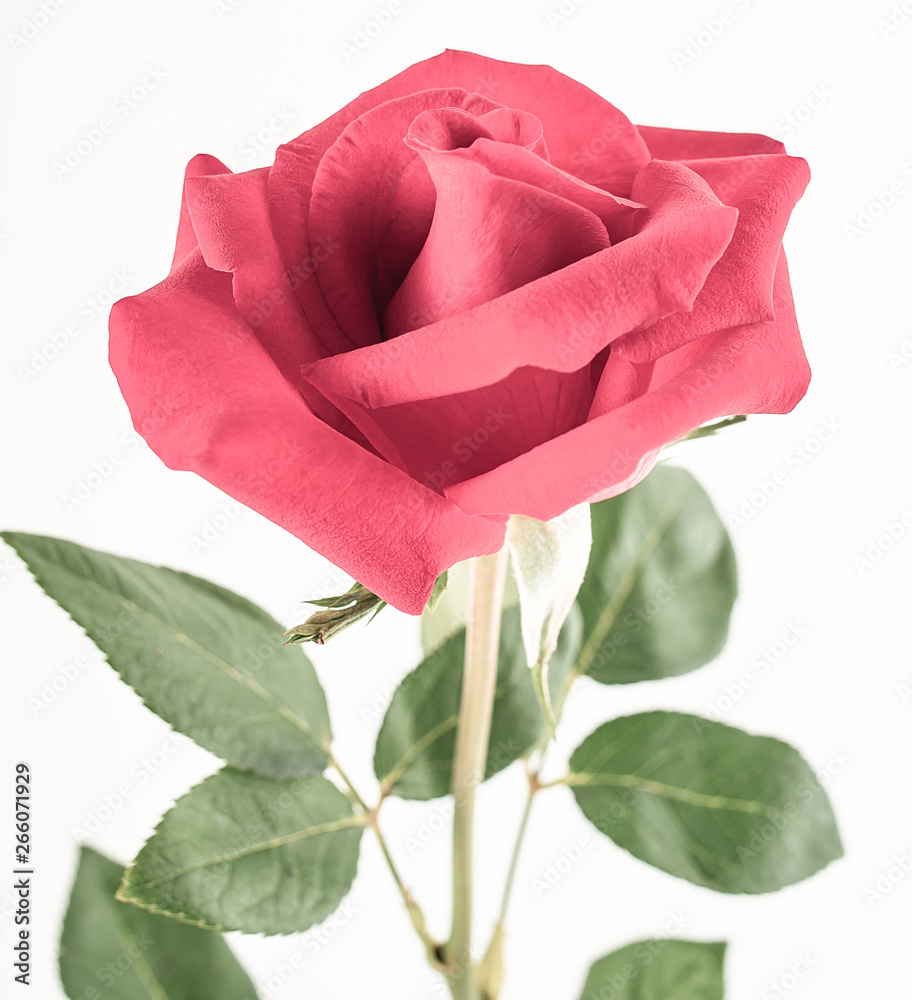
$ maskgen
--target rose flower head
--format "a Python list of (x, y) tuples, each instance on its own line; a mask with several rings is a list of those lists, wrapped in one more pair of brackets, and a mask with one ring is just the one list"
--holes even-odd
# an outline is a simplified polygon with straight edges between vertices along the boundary
[(440, 572), (461, 560), (500, 549), (510, 514), (549, 520), (582, 503), (628, 490), (652, 468), (663, 446), (717, 416), (791, 410), (806, 391), (809, 374), (796, 323), (781, 237), (808, 179), (808, 165), (765, 136), (634, 126), (619, 110), (581, 84), (546, 66), (521, 65), (449, 50), (400, 73), (277, 150), (274, 165), (234, 174), (214, 157), (199, 154), (187, 167), (175, 254), (169, 275), (154, 288), (116, 303), (110, 319), (110, 360), (138, 431), (169, 467), (195, 472), (292, 533), (395, 607), (420, 614)]

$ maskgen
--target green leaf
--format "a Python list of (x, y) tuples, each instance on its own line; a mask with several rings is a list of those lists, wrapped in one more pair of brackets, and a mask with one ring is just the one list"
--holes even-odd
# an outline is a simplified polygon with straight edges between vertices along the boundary
[(725, 644), (731, 610), (737, 591), (735, 556), (726, 530), (700, 485), (687, 471), (661, 465), (632, 490), (592, 506), (593, 547), (589, 567), (577, 600), (584, 617), (584, 644), (573, 675), (587, 675), (605, 684), (634, 682), (684, 674), (712, 660)]
[(122, 866), (83, 846), (61, 937), (59, 967), (65, 993), (73, 1000), (99, 1000), (106, 995), (119, 1000), (195, 1000), (209, 996), (227, 1000), (255, 1000), (255, 988), (221, 936), (167, 919), (117, 901), (114, 897), (123, 873)]
[(436, 579), (432, 593), (427, 603), (426, 608), (428, 614), (432, 615), (439, 604), (447, 588), (448, 582), (448, 571), (444, 570)]
[[(402, 798), (425, 800), (449, 794), (464, 665), (465, 635), (464, 627), (444, 642), (401, 682), (390, 704), (378, 736), (373, 768), (385, 792)], [(503, 613), (497, 683), (485, 777), (490, 777), (528, 752), (543, 736), (544, 722), (533, 687), (523, 645), (518, 608)], [(552, 662), (552, 678), (561, 682), (578, 646), (579, 628), (575, 617), (576, 627), (565, 628)]]
[(593, 964), (586, 979), (580, 1000), (609, 997), (613, 1000), (724, 1000), (724, 960), (726, 945), (722, 943), (706, 943), (672, 939), (655, 939), (636, 942), (607, 955)]
[(277, 778), (319, 773), (327, 767), (330, 730), (325, 698), (313, 667), (300, 650), (282, 646), (280, 625), (255, 604), (213, 583), (188, 574), (88, 549), (71, 542), (42, 536), (8, 532), (1, 535), (25, 561), (41, 587), (81, 625), (117, 671), (151, 709), (177, 729), (234, 766)]
[(125, 875), (117, 898), (185, 922), (220, 931), (232, 930), (268, 934), (284, 934), (304, 931), (333, 912), (348, 892), (355, 876), (365, 816), (355, 815), (347, 798), (323, 776), (277, 781), (226, 767), (191, 790), (169, 811)]
[(723, 724), (680, 713), (657, 711), (615, 719), (596, 730), (572, 754), (568, 782), (584, 814), (603, 833), (637, 857), (665, 871), (714, 890), (735, 893), (756, 893), (773, 891), (807, 878), (843, 854), (832, 806), (812, 770), (795, 749), (777, 739), (751, 735)]

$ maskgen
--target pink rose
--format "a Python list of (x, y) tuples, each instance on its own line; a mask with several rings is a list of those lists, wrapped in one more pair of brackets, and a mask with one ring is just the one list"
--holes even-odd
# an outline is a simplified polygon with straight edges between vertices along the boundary
[(174, 259), (167, 279), (145, 293), (119, 301), (111, 314), (110, 359), (138, 430), (170, 467), (194, 471), (291, 532), (395, 606), (414, 615), (422, 610), (438, 574), (458, 561), (501, 548), (507, 518), (513, 512), (549, 520), (576, 504), (627, 490), (649, 471), (663, 445), (713, 418), (737, 413), (789, 411), (804, 394), (810, 374), (798, 334), (781, 240), (788, 219), (809, 178), (807, 164), (764, 136), (637, 127), (594, 92), (548, 67), (519, 65), (450, 50), (406, 70), (276, 151), (274, 166), (233, 174), (212, 156), (197, 155), (188, 166)]

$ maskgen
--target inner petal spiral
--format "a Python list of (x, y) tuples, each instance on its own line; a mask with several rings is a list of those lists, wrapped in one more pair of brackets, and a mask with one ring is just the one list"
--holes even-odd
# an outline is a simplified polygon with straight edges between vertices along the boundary
[[(404, 141), (423, 158), (437, 193), (433, 221), (424, 246), (386, 310), (382, 324), (386, 339), (423, 327), (493, 299), (611, 245), (605, 223), (594, 212), (558, 194), (517, 177), (511, 158), (515, 155), (548, 164), (547, 149), (540, 122), (533, 114), (503, 107), (478, 116), (454, 107), (423, 112), (415, 118)], [(500, 172), (499, 160), (510, 161)]]

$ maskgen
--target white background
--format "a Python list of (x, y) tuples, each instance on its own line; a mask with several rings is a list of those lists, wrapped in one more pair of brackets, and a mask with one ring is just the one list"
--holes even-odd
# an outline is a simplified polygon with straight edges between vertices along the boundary
[[(139, 6), (111, 0), (70, 0), (47, 18), (36, 1), (4, 5), (2, 89), (5, 107), (0, 262), (3, 272), (3, 527), (68, 537), (91, 546), (185, 569), (239, 590), (291, 625), (301, 617), (300, 599), (333, 585), (333, 568), (280, 529), (246, 510), (198, 553), (191, 546), (226, 498), (191, 474), (170, 472), (136, 439), (106, 360), (106, 290), (137, 292), (160, 280), (170, 259), (184, 162), (203, 150), (241, 168), (269, 163), (275, 147), (413, 62), (451, 46), (516, 61), (546, 62), (590, 85), (639, 123), (774, 134), (811, 162), (813, 179), (786, 236), (799, 317), (815, 378), (807, 397), (790, 416), (758, 417), (713, 439), (676, 449), (676, 460), (698, 474), (723, 516), (749, 514), (733, 531), (742, 582), (730, 642), (714, 664), (680, 679), (620, 688), (581, 686), (560, 733), (567, 749), (608, 716), (657, 707), (699, 712), (721, 707), (725, 722), (792, 741), (828, 779), (848, 855), (808, 882), (762, 898), (717, 895), (651, 869), (590, 830), (563, 789), (541, 797), (522, 861), (509, 929), (505, 999), (576, 1000), (588, 963), (625, 942), (662, 933), (679, 914), (685, 937), (729, 940), (728, 997), (810, 999), (907, 996), (912, 880), (892, 859), (912, 851), (912, 659), (909, 652), (911, 538), (876, 539), (912, 508), (908, 438), (912, 343), (909, 308), (912, 134), (912, 2), (889, 31), (890, 0), (566, 2), (561, 17), (555, 0), (404, 0), (386, 28), (354, 55), (345, 51), (383, 1), (306, 4), (277, 0), (165, 0)], [(55, 945), (77, 854), (78, 828), (93, 826), (87, 842), (126, 863), (174, 799), (219, 765), (208, 753), (174, 740), (4, 549), (0, 556), (5, 693), (2, 720), (6, 784), (0, 779), (0, 871), (11, 865), (12, 762), (28, 759), (35, 773), (37, 937), (32, 998), (60, 998)], [(231, 938), (264, 996), (417, 1000), (438, 995), (374, 844), (366, 837), (351, 916), (323, 938)], [(330, 697), (339, 756), (371, 795), (369, 759), (385, 693), (419, 659), (418, 621), (388, 610), (367, 630), (355, 630), (312, 656)], [(390, 802), (385, 815), (392, 847), (439, 935), (445, 934), (449, 844), (445, 833), (410, 855), (405, 843), (440, 806)], [(510, 769), (481, 792), (480, 928), (492, 917), (522, 796), (522, 774)], [(589, 833), (594, 844), (552, 890), (537, 894), (532, 885), (565, 848)], [(67, 175), (53, 167), (104, 116), (117, 127)], [(0, 875), (0, 990), (13, 992), (6, 877)], [(750, 662), (796, 621), (808, 632), (762, 676)], [(116, 452), (121, 460), (87, 499), (67, 509), (65, 496)], [(145, 98), (124, 116), (112, 106), (146, 77)], [(286, 988), (274, 989), (295, 953), (307, 960)], [(39, 372), (35, 352), (52, 354), (55, 334), (63, 346)], [(786, 976), (803, 957), (810, 970), (798, 981)], [(766, 498), (757, 484), (780, 475)], [(749, 691), (736, 688), (745, 672), (755, 679)]]

